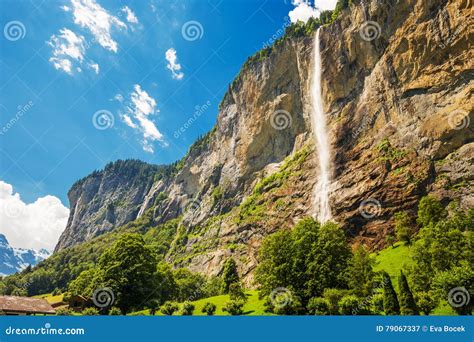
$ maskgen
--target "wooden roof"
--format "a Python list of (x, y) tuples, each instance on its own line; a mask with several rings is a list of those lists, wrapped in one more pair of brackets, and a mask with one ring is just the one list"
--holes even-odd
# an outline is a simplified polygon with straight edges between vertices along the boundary
[(0, 310), (6, 313), (13, 312), (23, 313), (44, 314), (55, 314), (55, 310), (45, 299), (25, 297), (13, 296), (0, 296)]

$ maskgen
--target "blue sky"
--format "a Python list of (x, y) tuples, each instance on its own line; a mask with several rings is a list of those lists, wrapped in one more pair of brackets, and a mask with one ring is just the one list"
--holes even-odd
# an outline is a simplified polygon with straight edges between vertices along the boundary
[[(0, 177), (6, 196), (18, 195), (24, 205), (46, 196), (60, 200), (67, 207), (67, 191), (76, 180), (114, 160), (133, 158), (156, 164), (169, 163), (181, 158), (195, 139), (210, 130), (215, 122), (220, 100), (247, 57), (259, 50), (290, 20), (288, 14), (297, 6), (298, 15), (310, 15), (313, 10), (300, 0), (293, 3), (289, 0), (204, 0), (186, 1), (142, 0), (138, 1), (84, 0), (38, 1), (28, 0), (1, 0), (0, 5), (0, 22), (3, 28), (0, 43)], [(188, 129), (179, 130), (197, 111), (199, 116)], [(332, 0), (321, 4), (332, 6)]]

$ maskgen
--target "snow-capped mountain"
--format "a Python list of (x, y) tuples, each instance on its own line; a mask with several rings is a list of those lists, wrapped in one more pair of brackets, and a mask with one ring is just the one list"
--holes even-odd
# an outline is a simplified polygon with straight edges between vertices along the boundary
[(4, 235), (0, 233), (0, 276), (13, 274), (22, 270), (29, 265), (34, 265), (48, 257), (51, 253), (44, 249), (38, 250), (40, 251), (30, 249), (14, 248), (9, 245), (8, 241)]

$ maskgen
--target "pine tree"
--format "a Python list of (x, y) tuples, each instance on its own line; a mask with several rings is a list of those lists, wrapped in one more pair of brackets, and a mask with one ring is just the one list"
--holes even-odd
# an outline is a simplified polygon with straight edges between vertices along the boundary
[(231, 257), (227, 259), (224, 265), (223, 272), (223, 293), (227, 294), (229, 292), (229, 288), (231, 284), (239, 282), (239, 278), (237, 270), (237, 268), (235, 260)]
[(402, 315), (419, 315), (419, 311), (408, 284), (407, 279), (403, 272), (404, 271), (400, 271), (399, 283), (400, 299), (400, 307)]
[(397, 295), (394, 289), (389, 275), (384, 271), (382, 275), (383, 285), (383, 303), (384, 311), (386, 315), (400, 315), (400, 308), (398, 300)]

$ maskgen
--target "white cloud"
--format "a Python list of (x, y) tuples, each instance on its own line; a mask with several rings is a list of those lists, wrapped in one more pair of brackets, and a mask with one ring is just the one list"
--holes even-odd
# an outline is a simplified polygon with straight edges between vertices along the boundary
[(134, 12), (127, 6), (125, 6), (120, 10), (126, 14), (126, 18), (129, 23), (136, 24), (138, 23), (138, 20)]
[(53, 35), (47, 43), (53, 48), (52, 57), (48, 60), (53, 64), (56, 69), (64, 71), (69, 74), (72, 74), (73, 61), (80, 63), (82, 63), (84, 59), (85, 47), (85, 42), (84, 37), (76, 34), (68, 29), (64, 28), (60, 30), (59, 35)]
[(310, 1), (306, 0), (293, 0), (292, 4), (297, 7), (292, 10), (288, 14), (292, 23), (297, 23), (295, 22), (301, 21), (305, 23), (312, 17), (319, 17), (319, 12), (316, 8), (311, 5)]
[(128, 27), (116, 17), (111, 15), (94, 0), (71, 0), (72, 9), (74, 18), (74, 23), (84, 28), (87, 28), (92, 34), (97, 42), (104, 48), (114, 52), (118, 52), (118, 46), (116, 41), (112, 39), (111, 30), (115, 27), (120, 29)]
[(335, 8), (337, 0), (314, 0), (314, 6), (312, 6), (310, 0), (293, 0), (292, 3), (295, 7), (294, 9), (289, 12), (290, 22), (295, 23), (302, 20), (305, 24), (311, 17), (319, 17), (320, 12), (326, 10), (332, 10)]
[(184, 73), (181, 72), (181, 66), (177, 61), (177, 56), (175, 48), (171, 48), (166, 51), (165, 56), (165, 57), (168, 62), (167, 67), (172, 73), (172, 77), (175, 79), (180, 80), (184, 77)]
[(97, 75), (99, 73), (99, 69), (100, 69), (98, 64), (96, 63), (91, 62), (90, 64), (89, 62), (89, 67), (94, 70)]
[(142, 144), (143, 142), (143, 149), (147, 152), (154, 153), (153, 142), (157, 141), (165, 145), (164, 138), (160, 131), (157, 128), (153, 121), (151, 121), (149, 117), (159, 112), (156, 107), (156, 101), (145, 91), (141, 89), (139, 84), (134, 85), (134, 90), (130, 95), (130, 101), (126, 108), (126, 114), (122, 114), (121, 117), (125, 124), (133, 129), (138, 130), (143, 137)]
[(69, 214), (69, 209), (65, 207), (57, 197), (48, 195), (44, 197), (39, 198), (34, 202), (28, 204), (22, 201), (20, 194), (13, 192), (13, 186), (0, 180), (0, 233), (4, 234), (13, 247), (38, 249), (45, 248), (51, 251), (57, 242), (60, 235), (66, 226)]

